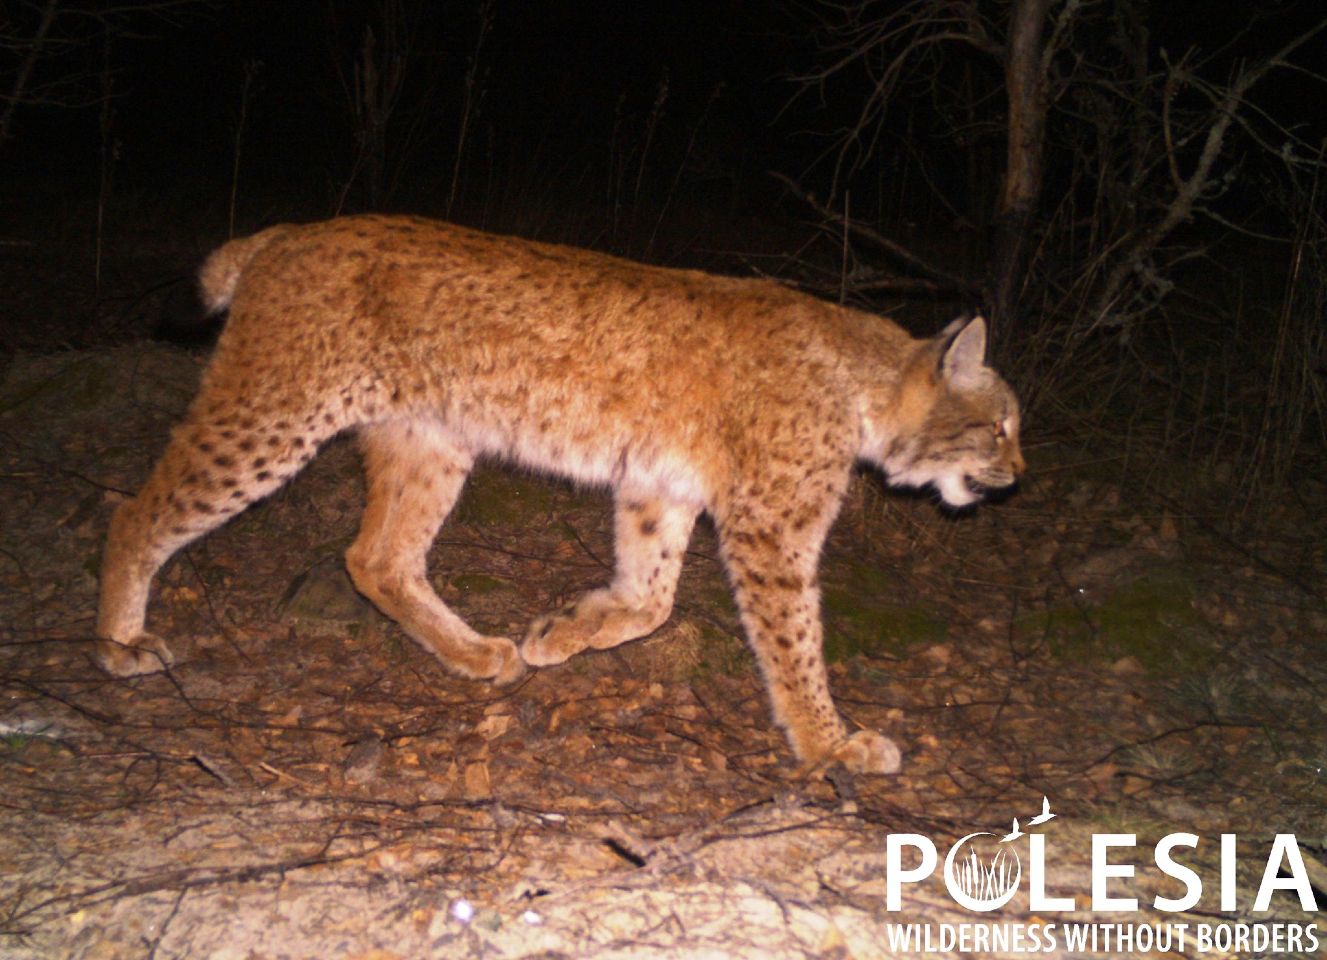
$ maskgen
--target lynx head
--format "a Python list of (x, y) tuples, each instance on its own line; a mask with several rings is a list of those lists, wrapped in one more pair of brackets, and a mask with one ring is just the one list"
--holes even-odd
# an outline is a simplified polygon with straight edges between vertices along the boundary
[(885, 443), (880, 462), (892, 484), (912, 486), (934, 485), (948, 505), (959, 507), (978, 501), (986, 491), (1010, 487), (1025, 469), (1019, 445), (1019, 405), (1010, 387), (985, 361), (988, 328), (981, 317), (966, 322), (958, 320), (918, 352), (904, 377), (891, 437)]

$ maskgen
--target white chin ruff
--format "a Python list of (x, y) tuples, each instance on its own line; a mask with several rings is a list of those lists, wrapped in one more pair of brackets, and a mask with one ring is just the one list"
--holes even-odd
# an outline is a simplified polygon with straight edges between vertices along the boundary
[(934, 479), (934, 483), (946, 504), (956, 507), (962, 507), (973, 503), (980, 499), (969, 487), (962, 473), (948, 473)]

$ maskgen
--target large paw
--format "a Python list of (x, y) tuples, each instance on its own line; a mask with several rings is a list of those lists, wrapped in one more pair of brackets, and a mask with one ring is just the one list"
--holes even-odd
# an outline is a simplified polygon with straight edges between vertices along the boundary
[(470, 679), (490, 681), (497, 685), (510, 684), (521, 678), (527, 669), (514, 642), (506, 637), (472, 635), (463, 641), (454, 641), (442, 650), (430, 644), (427, 648), (434, 653), (450, 673)]
[(897, 774), (901, 768), (901, 750), (893, 741), (873, 730), (861, 730), (851, 735), (830, 753), (829, 761), (838, 763), (851, 773), (886, 774)]
[(639, 608), (623, 602), (609, 589), (598, 589), (585, 594), (578, 600), (559, 611), (536, 619), (528, 629), (520, 650), (525, 662), (533, 666), (549, 666), (561, 663), (586, 649), (605, 650), (647, 635), (659, 627), (668, 615), (668, 608), (657, 605), (652, 608)]
[(493, 675), (493, 684), (500, 686), (504, 686), (515, 682), (523, 677), (527, 671), (527, 666), (514, 642), (506, 638), (493, 638), (495, 642), (495, 652), (499, 658), (496, 671)]
[(142, 634), (129, 644), (107, 639), (97, 640), (94, 657), (99, 666), (106, 672), (117, 677), (129, 677), (163, 671), (173, 664), (174, 658), (164, 640), (152, 634)]
[(584, 631), (584, 625), (577, 615), (577, 607), (573, 605), (561, 611), (537, 618), (532, 622), (520, 647), (520, 655), (529, 666), (541, 667), (559, 664), (585, 649), (588, 644)]

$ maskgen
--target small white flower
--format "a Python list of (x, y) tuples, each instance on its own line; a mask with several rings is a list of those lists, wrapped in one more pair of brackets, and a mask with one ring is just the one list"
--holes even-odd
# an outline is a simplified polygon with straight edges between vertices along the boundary
[(451, 911), (453, 916), (462, 923), (467, 923), (473, 918), (474, 912), (474, 907), (468, 900), (462, 899), (457, 899), (452, 905)]

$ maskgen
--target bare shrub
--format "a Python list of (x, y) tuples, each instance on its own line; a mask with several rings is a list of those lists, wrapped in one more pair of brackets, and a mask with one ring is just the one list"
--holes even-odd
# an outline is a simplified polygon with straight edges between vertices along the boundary
[[(1321, 299), (1313, 257), (1321, 254), (1320, 148), (1304, 140), (1289, 105), (1266, 97), (1266, 79), (1278, 72), (1320, 89), (1322, 78), (1304, 70), (1305, 45), (1327, 26), (1321, 19), (1268, 50), (1255, 39), (1258, 17), (1219, 50), (1168, 55), (1151, 34), (1146, 4), (1032, 0), (914, 0), (899, 8), (825, 1), (808, 8), (821, 40), (821, 62), (798, 78), (800, 95), (836, 103), (855, 90), (860, 103), (832, 133), (821, 161), (797, 178), (796, 193), (810, 199), (812, 182), (827, 185), (827, 200), (817, 205), (827, 233), (843, 239), (840, 294), (848, 299), (917, 291), (919, 281), (992, 317), (1000, 362), (1018, 384), (1032, 417), (1050, 412), (1104, 425), (1129, 459), (1150, 459), (1157, 446), (1202, 458), (1230, 458), (1245, 504), (1291, 477), (1294, 463), (1321, 443)], [(1239, 324), (1231, 316), (1194, 316), (1201, 283), (1249, 246), (1290, 252), (1272, 255), (1289, 278), (1267, 322)], [(955, 239), (920, 236), (934, 251), (974, 244), (978, 256), (955, 272), (895, 237), (920, 208)], [(886, 180), (893, 193), (913, 195), (913, 206), (873, 220), (859, 211), (887, 208), (877, 195)], [(1278, 200), (1271, 212), (1259, 193), (1265, 183)], [(896, 171), (910, 178), (901, 186), (882, 171)]]

